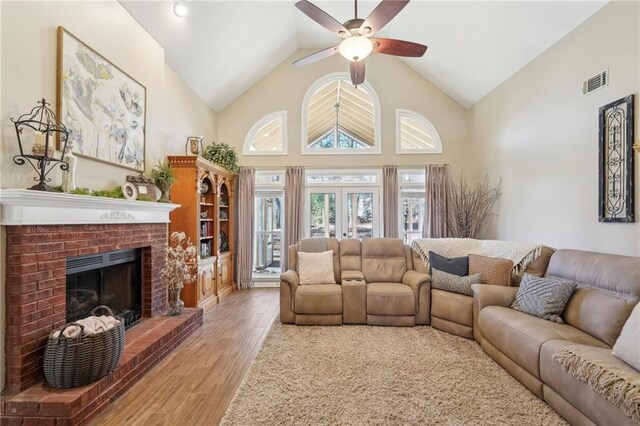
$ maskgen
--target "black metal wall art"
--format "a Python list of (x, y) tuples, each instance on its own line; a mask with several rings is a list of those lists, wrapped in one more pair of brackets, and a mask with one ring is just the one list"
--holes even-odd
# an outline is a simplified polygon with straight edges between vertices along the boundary
[(634, 222), (634, 153), (633, 149), (634, 131), (634, 95), (630, 95), (601, 107), (599, 111), (599, 222)]

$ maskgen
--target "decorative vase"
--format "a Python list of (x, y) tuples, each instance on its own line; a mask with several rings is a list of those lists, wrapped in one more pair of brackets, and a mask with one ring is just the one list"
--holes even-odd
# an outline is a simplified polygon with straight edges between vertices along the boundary
[(169, 288), (168, 316), (177, 316), (183, 314), (184, 310), (184, 301), (181, 300), (180, 297), (181, 288)]
[(169, 192), (171, 185), (166, 182), (160, 182), (156, 181), (155, 184), (157, 188), (161, 191), (161, 196), (158, 202), (166, 203), (170, 203)]

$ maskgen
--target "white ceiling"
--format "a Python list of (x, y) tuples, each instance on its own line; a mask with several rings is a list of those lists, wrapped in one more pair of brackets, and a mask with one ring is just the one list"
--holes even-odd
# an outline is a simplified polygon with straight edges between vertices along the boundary
[[(412, 1), (378, 36), (403, 39), (428, 45), (429, 49), (422, 59), (401, 59), (465, 107), (470, 107), (525, 65), (576, 27), (603, 6), (608, 0), (584, 1)], [(269, 72), (300, 48), (324, 48), (338, 43), (338, 38), (295, 9), (293, 1), (188, 1), (189, 15), (180, 19), (173, 14), (173, 1), (143, 1), (119, 0), (131, 14), (165, 49), (167, 62), (197, 94), (219, 112)], [(314, 1), (317, 5), (341, 22), (353, 18), (353, 3), (348, 1)], [(359, 1), (359, 17), (367, 16), (378, 2)]]

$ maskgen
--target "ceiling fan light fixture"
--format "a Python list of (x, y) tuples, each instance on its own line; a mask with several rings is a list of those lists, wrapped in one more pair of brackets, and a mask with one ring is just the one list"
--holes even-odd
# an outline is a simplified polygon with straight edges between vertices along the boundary
[(173, 10), (175, 15), (182, 18), (183, 17), (187, 16), (189, 12), (185, 1), (177, 1), (174, 3)]
[(357, 61), (365, 59), (373, 50), (373, 44), (371, 40), (362, 36), (354, 35), (342, 41), (339, 46), (339, 51), (342, 56), (348, 60), (353, 61)]

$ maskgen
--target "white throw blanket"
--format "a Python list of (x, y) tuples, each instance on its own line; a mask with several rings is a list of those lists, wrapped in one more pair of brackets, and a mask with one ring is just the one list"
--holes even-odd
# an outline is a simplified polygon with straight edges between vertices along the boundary
[[(103, 316), (105, 315), (99, 317), (93, 316), (82, 319), (74, 322), (75, 324), (67, 327), (63, 332), (63, 336), (67, 338), (78, 338), (83, 330), (85, 334), (95, 334), (107, 331), (119, 325), (120, 321), (111, 316)], [(53, 333), (53, 337), (56, 338), (60, 335), (60, 330)], [(84, 328), (84, 331), (80, 326), (81, 324)]]
[(429, 268), (429, 260), (428, 255), (429, 251), (433, 251), (445, 257), (457, 257), (466, 256), (470, 254), (476, 254), (489, 257), (508, 259), (514, 262), (514, 266), (511, 275), (516, 275), (525, 269), (528, 264), (540, 256), (542, 249), (542, 245), (536, 244), (527, 244), (515, 242), (495, 240), (484, 240), (457, 238), (444, 238), (438, 239), (434, 238), (432, 239), (418, 239), (413, 241), (412, 247), (420, 256), (425, 265)]

